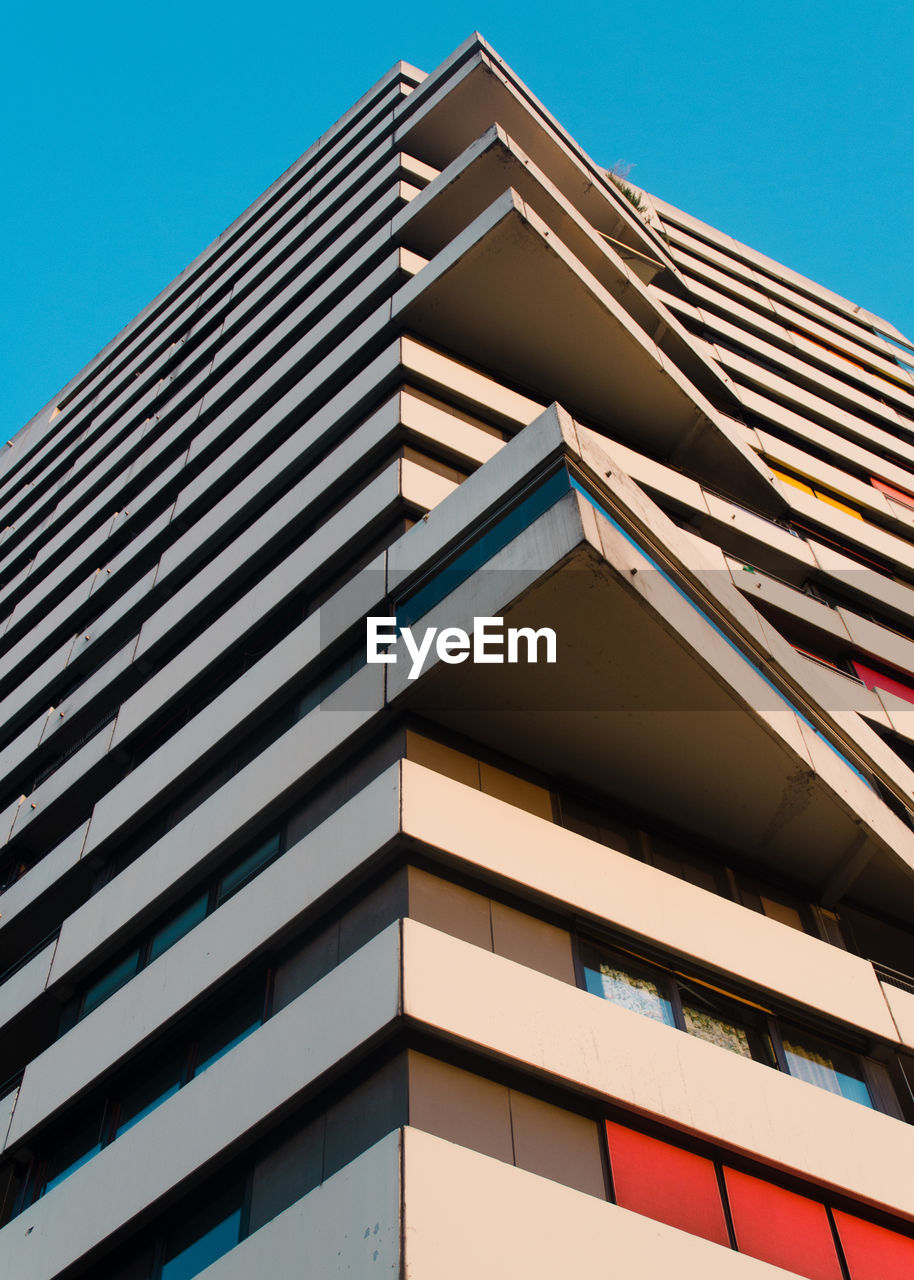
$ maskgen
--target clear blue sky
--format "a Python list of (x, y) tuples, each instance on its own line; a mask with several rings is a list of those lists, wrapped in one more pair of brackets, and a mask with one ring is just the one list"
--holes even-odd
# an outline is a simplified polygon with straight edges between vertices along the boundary
[(395, 61), (401, 58), (429, 71), (477, 27), (598, 162), (630, 162), (632, 180), (914, 333), (914, 108), (914, 10), (908, 0), (721, 3), (707, 0), (630, 3), (422, 3), (308, 5), (280, 0), (193, 0), (137, 5), (50, 0), (45, 6), (18, 4), (6, 19), (0, 65), (5, 130), (0, 378), (0, 441), (10, 436)]

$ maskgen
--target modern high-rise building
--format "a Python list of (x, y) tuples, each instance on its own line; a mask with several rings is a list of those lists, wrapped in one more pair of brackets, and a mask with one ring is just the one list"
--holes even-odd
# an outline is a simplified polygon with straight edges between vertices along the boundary
[(482, 38), (473, 36), (429, 76), (398, 63), (7, 445), (0, 473), (0, 1274), (6, 1280), (253, 1280), (677, 1277), (706, 1280), (912, 1280), (914, 1242), (914, 347), (888, 323), (614, 176), (589, 158)]

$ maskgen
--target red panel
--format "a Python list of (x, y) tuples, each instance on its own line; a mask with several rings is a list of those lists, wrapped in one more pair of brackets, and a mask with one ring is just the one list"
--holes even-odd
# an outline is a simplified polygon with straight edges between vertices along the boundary
[(620, 1206), (723, 1245), (729, 1245), (729, 1238), (714, 1165), (710, 1160), (607, 1121), (606, 1126), (616, 1200)]
[(884, 675), (855, 660), (851, 662), (858, 675), (868, 689), (872, 690), (877, 688), (885, 690), (904, 700), (914, 703), (914, 688), (900, 681)]
[(874, 477), (871, 477), (871, 482), (874, 487), (897, 501), (910, 507), (914, 507), (914, 495), (910, 494)]
[(821, 1204), (754, 1177), (726, 1168), (724, 1173), (738, 1250), (812, 1280), (843, 1280), (825, 1207)]
[(910, 1280), (914, 1274), (914, 1240), (836, 1210), (834, 1216), (852, 1280)]

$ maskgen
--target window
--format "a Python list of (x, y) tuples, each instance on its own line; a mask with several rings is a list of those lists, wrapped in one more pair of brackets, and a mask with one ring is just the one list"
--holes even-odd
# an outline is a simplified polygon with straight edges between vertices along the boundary
[(161, 1269), (156, 1272), (156, 1280), (190, 1280), (238, 1244), (242, 1236), (243, 1196), (244, 1184), (240, 1182), (231, 1186), (209, 1199), (202, 1207), (175, 1226), (165, 1238)]
[(59, 1036), (100, 1005), (139, 972), (167, 951), (204, 919), (253, 879), (283, 852), (283, 832), (276, 832), (233, 859), (225, 870), (168, 914), (145, 935), (142, 941), (104, 968), (65, 1009), (61, 1020)]
[(771, 1056), (760, 1033), (733, 1003), (710, 988), (681, 984), (680, 989), (683, 1029), (692, 1035), (745, 1057), (770, 1063)]
[(75, 1172), (93, 1156), (145, 1118), (191, 1080), (199, 1076), (264, 1023), (265, 1012), (266, 977), (262, 974), (233, 988), (214, 1010), (196, 1017), (194, 1030), (187, 1030), (162, 1048), (161, 1044), (148, 1053), (106, 1091), (97, 1102), (51, 1132), (40, 1145), (14, 1213), (18, 1213)]
[(635, 965), (625, 961), (613, 959), (601, 959), (589, 953), (584, 962), (585, 982), (587, 990), (619, 1006), (672, 1026), (676, 1026), (671, 1001), (663, 993), (659, 982)]
[(178, 941), (206, 916), (208, 905), (208, 894), (203, 894), (181, 908), (155, 930), (149, 943), (144, 963), (151, 963)]
[(854, 1056), (787, 1026), (781, 1028), (781, 1045), (789, 1074), (829, 1091), (869, 1107), (874, 1105), (865, 1081), (861, 1062)]
[(217, 905), (220, 905), (246, 884), (279, 855), (281, 842), (278, 832), (260, 844), (252, 851), (244, 856), (219, 880), (216, 892)]
[(112, 1140), (131, 1128), (180, 1089), (184, 1079), (184, 1054), (173, 1053), (121, 1094), (117, 1119), (113, 1125)]
[(234, 1003), (214, 1022), (201, 1033), (197, 1041), (191, 1073), (195, 1077), (200, 1075), (260, 1026), (263, 1020), (263, 991), (255, 988), (244, 998)]
[(108, 1259), (90, 1273), (97, 1280), (178, 1280), (192, 1280), (231, 1250), (248, 1234), (246, 1199), (247, 1179), (240, 1177), (227, 1184), (224, 1179), (203, 1195), (197, 1194), (188, 1206), (183, 1203), (152, 1236), (146, 1234), (144, 1243), (122, 1250), (115, 1261)]
[(584, 943), (581, 953), (586, 990), (620, 1006), (662, 1022), (743, 1056), (772, 1064), (773, 1056), (760, 1029), (756, 1024), (758, 1011), (708, 985), (694, 981), (676, 980), (673, 975), (658, 968), (643, 966), (627, 956), (602, 951), (596, 947)]
[[(616, 1005), (678, 1029), (735, 1054), (761, 1063), (872, 1109), (876, 1107), (861, 1057), (775, 1018), (769, 1010), (732, 995), (708, 983), (668, 971), (620, 951), (616, 952), (585, 941), (579, 944), (584, 989)], [(886, 1097), (881, 1108), (896, 1114), (894, 1100)]]
[(85, 1016), (104, 1001), (134, 976), (140, 966), (140, 951), (136, 948), (109, 966), (85, 989), (79, 1011), (79, 1017)]
[(103, 1130), (103, 1115), (98, 1113), (86, 1117), (73, 1128), (67, 1140), (62, 1143), (47, 1161), (41, 1187), (38, 1195), (44, 1195), (74, 1172), (101, 1150)]
[(83, 1018), (128, 982), (138, 972), (154, 961), (194, 927), (207, 913), (207, 896), (203, 895), (183, 905), (167, 917), (140, 946), (134, 948), (106, 968), (85, 990), (78, 1008), (76, 1020)]

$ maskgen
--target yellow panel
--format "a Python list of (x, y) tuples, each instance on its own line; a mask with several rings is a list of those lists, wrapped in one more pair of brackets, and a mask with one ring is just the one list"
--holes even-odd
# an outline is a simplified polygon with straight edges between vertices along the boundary
[(791, 329), (791, 333), (802, 338), (811, 344), (833, 355), (856, 368), (865, 372), (865, 367), (849, 357), (848, 355), (834, 347), (820, 340), (814, 339), (809, 335), (799, 331)]
[(817, 498), (845, 512), (858, 519), (863, 519), (861, 512), (850, 506), (827, 494), (817, 490), (812, 490)]
[(779, 479), (810, 494), (815, 493), (811, 486), (797, 478), (782, 472), (769, 463), (768, 464), (773, 474)]

